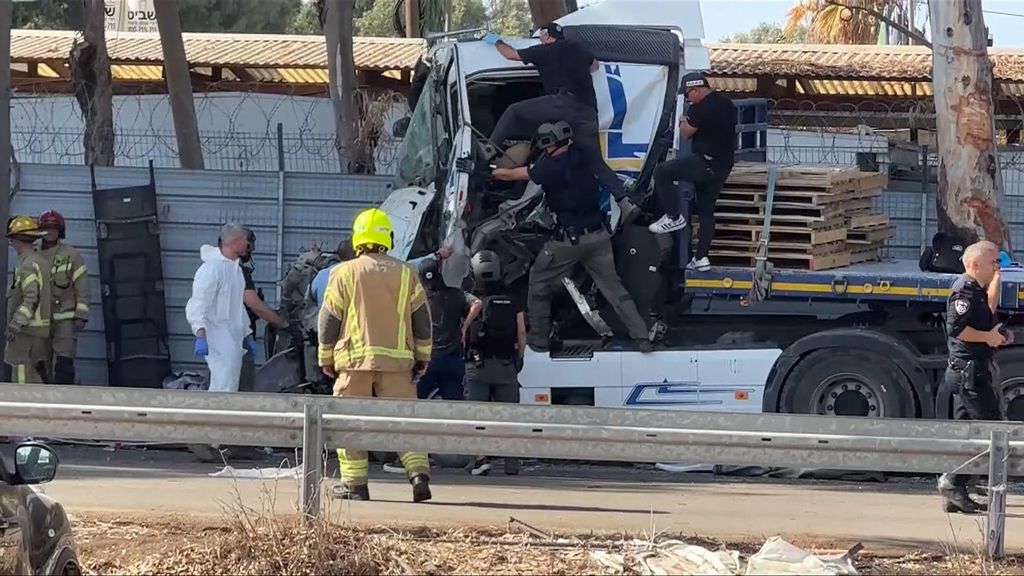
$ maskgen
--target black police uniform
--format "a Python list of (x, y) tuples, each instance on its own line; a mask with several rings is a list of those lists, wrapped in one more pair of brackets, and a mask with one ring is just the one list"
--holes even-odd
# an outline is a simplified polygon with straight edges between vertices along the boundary
[(660, 163), (655, 172), (655, 192), (667, 215), (676, 219), (682, 212), (684, 198), (672, 183), (677, 181), (693, 188), (695, 202), (701, 226), (695, 258), (700, 259), (708, 256), (714, 232), (714, 215), (718, 196), (734, 165), (737, 115), (735, 107), (729, 98), (716, 92), (712, 92), (699, 102), (690, 106), (687, 113), (688, 123), (698, 130), (693, 134), (691, 154)]
[(616, 271), (611, 240), (605, 215), (600, 209), (600, 190), (589, 154), (571, 144), (567, 151), (559, 156), (542, 155), (529, 169), (529, 179), (543, 188), (547, 205), (557, 221), (557, 230), (538, 255), (530, 271), (528, 305), (530, 321), (529, 343), (539, 350), (547, 350), (550, 333), (551, 301), (553, 285), (567, 275), (577, 263), (582, 263), (601, 292), (628, 329), (630, 338), (637, 340), (647, 340), (648, 329)]
[[(1000, 382), (997, 368), (994, 362), (994, 349), (984, 343), (964, 342), (957, 337), (968, 327), (981, 331), (989, 331), (997, 325), (997, 318), (989, 306), (987, 291), (972, 277), (964, 273), (953, 283), (947, 305), (946, 326), (948, 337), (948, 367), (945, 374), (946, 385), (952, 388), (957, 399), (954, 418), (958, 420), (1002, 420), (999, 397), (996, 392), (996, 385)], [(949, 475), (949, 482), (956, 487), (967, 486), (970, 475)]]
[[(239, 391), (244, 392), (254, 392), (256, 367), (255, 366), (255, 358), (246, 353), (243, 357), (239, 381)], [(243, 273), (245, 286), (245, 290), (250, 290), (257, 291), (262, 300), (262, 296), (257, 289), (253, 277), (254, 266), (251, 258), (239, 263)], [(252, 309), (246, 306), (246, 311), (250, 321), (250, 325), (252, 332), (252, 337), (256, 339), (256, 324), (258, 317)]]

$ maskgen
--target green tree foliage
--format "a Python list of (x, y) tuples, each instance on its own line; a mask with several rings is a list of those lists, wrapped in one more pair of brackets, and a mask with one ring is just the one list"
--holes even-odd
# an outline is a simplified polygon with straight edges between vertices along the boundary
[(54, 0), (36, 0), (32, 2), (15, 3), (13, 9), (13, 28), (50, 29), (81, 29), (83, 21), (82, 1)]
[[(448, 30), (457, 30), (484, 27), (489, 16), (482, 0), (420, 0), (422, 28), (424, 32), (436, 32), (445, 30), (446, 24)], [(393, 37), (400, 35), (393, 25), (396, 7), (396, 0), (376, 0), (370, 9), (355, 21), (357, 36), (370, 36)], [(399, 19), (404, 23), (404, 9), (398, 9)]]
[(297, 34), (318, 35), (322, 33), (321, 25), (319, 19), (319, 9), (315, 2), (307, 2), (302, 5), (289, 24), (287, 30), (287, 34)]
[(741, 32), (723, 39), (720, 41), (725, 43), (764, 44), (803, 43), (806, 35), (806, 27), (801, 25), (796, 27), (792, 35), (788, 35), (780, 25), (766, 22), (762, 22), (747, 32)]
[(532, 26), (531, 14), (526, 0), (490, 0), (490, 28), (497, 33), (505, 37), (516, 38), (529, 36)]
[(179, 10), (183, 31), (190, 32), (258, 33), (271, 34), (280, 34), (286, 32), (302, 8), (302, 0), (179, 0)]

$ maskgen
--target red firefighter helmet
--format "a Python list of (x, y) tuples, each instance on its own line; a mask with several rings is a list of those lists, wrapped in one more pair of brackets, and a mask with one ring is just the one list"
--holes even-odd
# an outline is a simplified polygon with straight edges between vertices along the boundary
[(64, 238), (66, 226), (65, 220), (62, 214), (54, 210), (47, 210), (40, 215), (38, 219), (38, 225), (41, 230), (54, 229), (58, 230), (60, 234), (59, 238)]

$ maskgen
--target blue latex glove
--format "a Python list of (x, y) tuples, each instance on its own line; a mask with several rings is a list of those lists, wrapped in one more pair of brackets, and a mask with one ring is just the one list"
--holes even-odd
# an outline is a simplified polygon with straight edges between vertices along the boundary
[(501, 40), (501, 36), (493, 32), (489, 32), (484, 36), (482, 38), (483, 41), (491, 45), (496, 45), (499, 40)]
[(198, 336), (196, 340), (194, 352), (196, 357), (204, 357), (209, 354), (209, 350), (206, 338), (205, 336)]
[(256, 341), (250, 337), (245, 340), (245, 346), (249, 354), (255, 359), (257, 352), (257, 346)]

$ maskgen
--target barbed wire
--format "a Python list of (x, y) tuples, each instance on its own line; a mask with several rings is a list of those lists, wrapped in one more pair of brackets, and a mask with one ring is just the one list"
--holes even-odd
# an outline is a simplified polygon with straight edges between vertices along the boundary
[[(324, 96), (310, 96), (297, 91), (271, 94), (252, 91), (238, 91), (226, 83), (195, 94), (195, 105), (205, 166), (209, 169), (249, 171), (275, 171), (279, 169), (278, 147), (282, 148), (287, 171), (340, 172), (340, 164), (335, 138), (334, 112), (330, 99)], [(18, 161), (24, 163), (84, 164), (83, 137), (85, 124), (74, 95), (62, 92), (47, 93), (45, 85), (38, 85), (29, 94), (21, 90), (12, 103), (12, 143)], [(169, 100), (167, 94), (115, 94), (113, 98), (115, 165), (144, 166), (151, 160), (159, 167), (177, 167), (179, 160)], [(393, 91), (365, 90), (358, 93), (356, 99), (359, 110), (358, 141), (371, 149), (375, 173), (392, 174), (397, 166), (400, 141), (392, 135), (391, 125), (409, 113), (405, 97)], [(278, 142), (278, 123), (282, 126), (282, 139)]]

